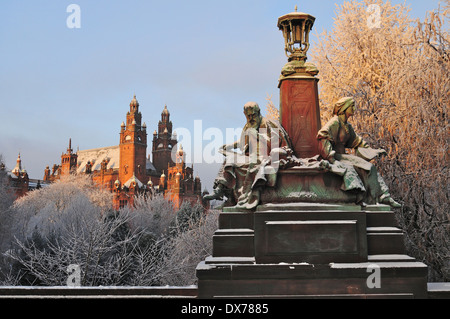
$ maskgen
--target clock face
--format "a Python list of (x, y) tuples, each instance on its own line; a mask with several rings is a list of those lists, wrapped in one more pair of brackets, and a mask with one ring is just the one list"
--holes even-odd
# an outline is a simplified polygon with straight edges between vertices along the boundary
[(125, 138), (126, 141), (130, 141), (132, 139), (130, 135), (127, 135)]

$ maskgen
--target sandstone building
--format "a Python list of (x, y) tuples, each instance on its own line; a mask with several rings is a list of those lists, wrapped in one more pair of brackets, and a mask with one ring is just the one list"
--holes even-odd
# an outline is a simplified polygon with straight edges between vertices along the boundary
[(28, 172), (26, 170), (22, 165), (22, 161), (20, 153), (17, 158), (15, 167), (11, 170), (8, 170), (3, 162), (0, 163), (0, 171), (6, 175), (8, 179), (8, 184), (12, 191), (14, 198), (18, 199), (26, 194), (29, 190), (39, 189), (47, 184), (43, 181), (29, 178)]
[(117, 209), (133, 203), (136, 195), (142, 193), (151, 194), (157, 192), (163, 193), (165, 197), (173, 202), (175, 209), (179, 207), (184, 200), (193, 203), (202, 202), (201, 182), (199, 177), (193, 177), (193, 167), (186, 166), (184, 152), (181, 146), (177, 147), (176, 135), (172, 130), (172, 124), (167, 106), (163, 109), (157, 130), (152, 134), (152, 161), (147, 153), (147, 126), (142, 121), (142, 115), (135, 95), (130, 103), (125, 122), (122, 122), (120, 129), (119, 145), (86, 150), (73, 151), (70, 139), (66, 152), (61, 155), (61, 163), (53, 165), (52, 170), (47, 166), (44, 172), (44, 181), (51, 182), (69, 174), (89, 174), (95, 183), (106, 188), (114, 193), (114, 207)]

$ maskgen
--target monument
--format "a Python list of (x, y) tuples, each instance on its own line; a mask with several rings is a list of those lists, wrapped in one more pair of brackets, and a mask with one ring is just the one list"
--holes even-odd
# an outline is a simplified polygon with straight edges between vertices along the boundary
[[(318, 69), (311, 63), (306, 62), (309, 45), (309, 33), (315, 21), (314, 16), (296, 11), (278, 18), (278, 27), (283, 32), (288, 62), (282, 69), (279, 81), (280, 95), (280, 123), (270, 123), (262, 117), (256, 103), (250, 102), (243, 108), (247, 121), (241, 140), (223, 147), (225, 162), (216, 180), (214, 193), (206, 199), (227, 198), (226, 204), (219, 216), (219, 228), (213, 236), (213, 254), (197, 265), (198, 298), (427, 298), (427, 266), (406, 255), (402, 230), (397, 227), (392, 209), (400, 206), (390, 195), (382, 178), (370, 160), (385, 151), (372, 149), (353, 129), (347, 120), (354, 112), (354, 100), (349, 96), (334, 104), (335, 117), (321, 127), (318, 99)], [(346, 154), (345, 148), (355, 148), (356, 155)], [(231, 149), (241, 149), (241, 154), (230, 153)]]

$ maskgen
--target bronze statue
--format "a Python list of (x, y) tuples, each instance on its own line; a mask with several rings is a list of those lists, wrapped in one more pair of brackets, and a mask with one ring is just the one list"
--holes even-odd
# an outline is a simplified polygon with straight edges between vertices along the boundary
[[(402, 206), (391, 198), (388, 188), (383, 179), (370, 160), (386, 152), (381, 149), (372, 149), (360, 136), (356, 134), (348, 119), (355, 114), (355, 100), (351, 97), (344, 97), (335, 104), (333, 112), (334, 117), (329, 120), (327, 124), (322, 127), (318, 133), (319, 147), (319, 154), (323, 159), (328, 161), (333, 165), (344, 169), (342, 190), (356, 192), (357, 196), (357, 202), (363, 205), (381, 203), (390, 205), (397, 208)], [(346, 148), (356, 149), (356, 156), (344, 153)]]
[[(214, 182), (214, 193), (204, 197), (205, 200), (220, 199), (227, 198), (227, 206), (234, 206), (245, 209), (253, 209), (258, 205), (261, 186), (275, 186), (277, 172), (279, 167), (285, 167), (288, 165), (293, 165), (292, 154), (289, 138), (286, 132), (278, 122), (267, 119), (261, 115), (259, 105), (255, 102), (249, 102), (244, 105), (244, 112), (247, 122), (243, 129), (240, 140), (230, 144), (223, 145), (220, 151), (226, 158)], [(241, 152), (234, 152), (237, 148)]]

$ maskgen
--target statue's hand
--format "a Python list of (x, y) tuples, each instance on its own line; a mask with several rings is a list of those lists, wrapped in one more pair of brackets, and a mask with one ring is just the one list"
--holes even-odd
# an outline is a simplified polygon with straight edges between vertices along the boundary
[(369, 148), (370, 147), (368, 143), (366, 141), (362, 141), (361, 145), (359, 147), (365, 148)]
[(327, 159), (331, 164), (335, 163), (335, 159), (336, 161), (335, 156), (336, 152), (335, 151), (331, 151)]

